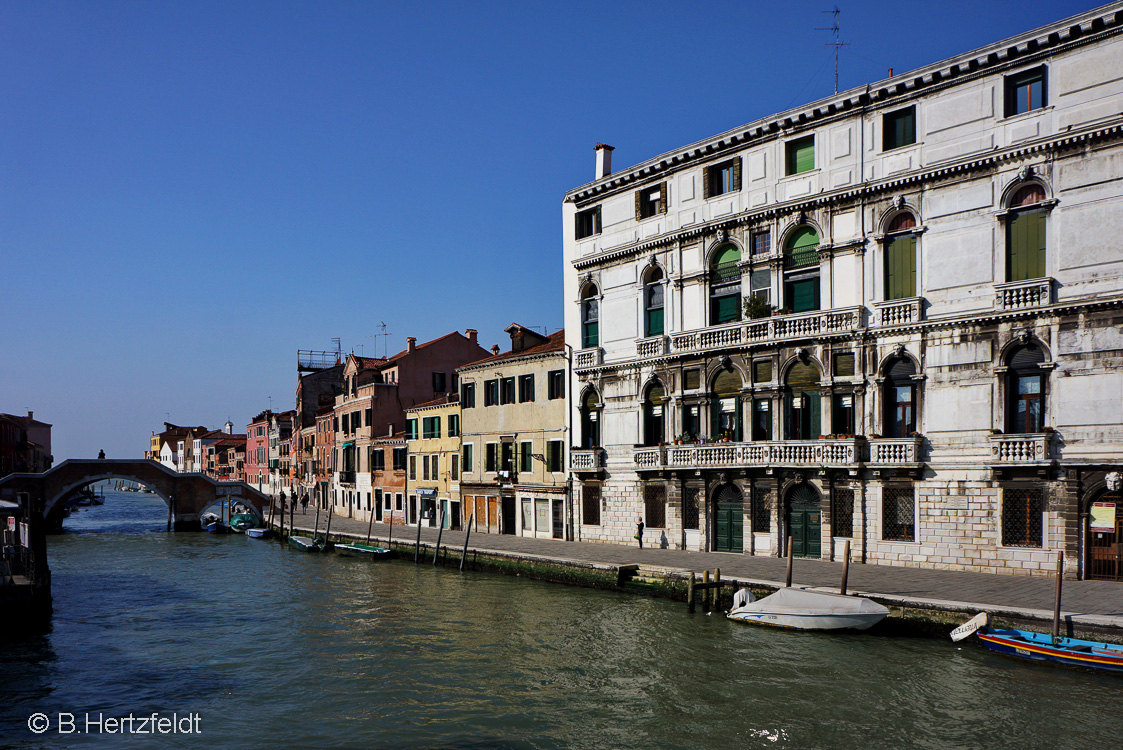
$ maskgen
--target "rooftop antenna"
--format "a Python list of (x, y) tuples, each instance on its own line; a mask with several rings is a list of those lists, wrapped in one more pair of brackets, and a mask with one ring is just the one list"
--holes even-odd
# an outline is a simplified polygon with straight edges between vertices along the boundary
[(270, 396), (268, 396), (269, 406), (269, 410), (271, 413), (272, 409), (272, 397)]
[(838, 94), (838, 71), (839, 51), (842, 46), (849, 46), (848, 43), (840, 42), (840, 29), (838, 21), (840, 11), (836, 5), (833, 10), (825, 11), (821, 13), (833, 14), (833, 25), (830, 27), (819, 27), (815, 30), (824, 30), (833, 32), (835, 41), (826, 43), (826, 46), (833, 46), (835, 50), (834, 94)]
[(336, 364), (340, 364), (342, 360), (341, 359), (341, 338), (335, 337), (330, 340), (335, 344), (336, 358)]
[[(383, 321), (380, 321), (379, 328), (381, 329), (381, 333), (373, 335), (373, 338), (382, 337), (384, 338), (383, 345), (384, 343), (384, 357), (386, 357), (388, 353), (387, 350), (387, 341), (389, 334), (386, 332), (387, 326)], [(375, 353), (377, 356), (377, 349)]]

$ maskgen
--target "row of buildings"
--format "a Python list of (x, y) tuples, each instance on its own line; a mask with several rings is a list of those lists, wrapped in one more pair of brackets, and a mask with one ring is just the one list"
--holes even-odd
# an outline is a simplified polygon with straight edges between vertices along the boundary
[[(837, 559), (848, 542), (855, 558), (871, 563), (1023, 574), (1047, 572), (1060, 549), (1071, 577), (1123, 579), (1123, 513), (1118, 514), (1123, 452), (1123, 254), (1111, 239), (1123, 213), (1123, 4), (1117, 3), (911, 72), (764, 118), (613, 173), (611, 145), (597, 144), (594, 181), (567, 192), (563, 199), (564, 330), (547, 336), (513, 324), (509, 351), (482, 350), (473, 331), (456, 332), (383, 359), (302, 352), (295, 410), (261, 413), (247, 426), (242, 477), (272, 493), (305, 498), (339, 514), (386, 523), (472, 525), (475, 530), (605, 542), (629, 542), (642, 518), (646, 543), (676, 549)], [(196, 463), (224, 438), (183, 434)]]
[(54, 464), (51, 445), (51, 431), (52, 425), (35, 419), (34, 412), (29, 410), (26, 416), (0, 413), (0, 477), (19, 472), (39, 473), (48, 470)]

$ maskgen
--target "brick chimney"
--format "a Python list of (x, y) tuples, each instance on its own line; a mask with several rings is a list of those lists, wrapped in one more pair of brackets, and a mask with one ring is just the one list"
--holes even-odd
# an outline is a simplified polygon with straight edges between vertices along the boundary
[(478, 333), (476, 329), (466, 329), (465, 335), (468, 340), (473, 344), (477, 344), (477, 333)]
[(611, 174), (611, 162), (612, 152), (615, 148), (605, 143), (599, 143), (595, 145), (596, 157), (596, 174), (595, 179), (601, 179)]
[(491, 351), (493, 355), (498, 355), (500, 352), (500, 347), (496, 344), (495, 344), (491, 347)]
[(416, 337), (407, 337), (407, 352), (413, 352), (416, 347)]

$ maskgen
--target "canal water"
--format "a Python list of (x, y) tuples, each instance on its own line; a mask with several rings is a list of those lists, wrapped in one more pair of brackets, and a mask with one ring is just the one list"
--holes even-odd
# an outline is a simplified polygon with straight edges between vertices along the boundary
[[(166, 507), (151, 495), (107, 493), (106, 505), (78, 512), (66, 521), (66, 533), (49, 539), (56, 611), (50, 633), (0, 645), (0, 745), (19, 748), (89, 746), (214, 748), (303, 747), (384, 748), (678, 748), (1061, 747), (1117, 745), (1123, 732), (1123, 679), (1022, 663), (990, 654), (973, 642), (788, 632), (746, 626), (702, 613), (688, 615), (680, 603), (493, 575), (299, 553), (273, 542), (201, 533), (164, 534)], [(84, 716), (198, 715), (200, 735), (130, 736), (57, 732), (58, 713), (73, 714), (80, 730)], [(40, 736), (27, 729), (30, 715), (46, 713), (51, 726)]]

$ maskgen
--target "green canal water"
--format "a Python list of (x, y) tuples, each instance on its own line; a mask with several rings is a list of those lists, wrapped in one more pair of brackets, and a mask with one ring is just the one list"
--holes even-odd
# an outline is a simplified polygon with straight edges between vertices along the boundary
[[(0, 645), (0, 746), (21, 748), (87, 746), (222, 748), (294, 747), (405, 748), (724, 748), (1054, 747), (1117, 746), (1123, 733), (1123, 679), (1021, 663), (991, 654), (972, 642), (772, 631), (729, 622), (718, 615), (686, 614), (684, 604), (494, 575), (299, 553), (273, 542), (196, 533), (164, 534), (165, 506), (151, 496), (111, 493), (105, 506), (79, 512), (67, 521), (67, 533), (50, 539), (56, 611), (50, 633)], [(58, 713), (74, 714), (80, 730), (85, 716), (198, 714), (200, 734), (163, 736), (57, 733)], [(48, 715), (50, 728), (38, 736), (28, 729), (28, 718), (37, 711)]]

